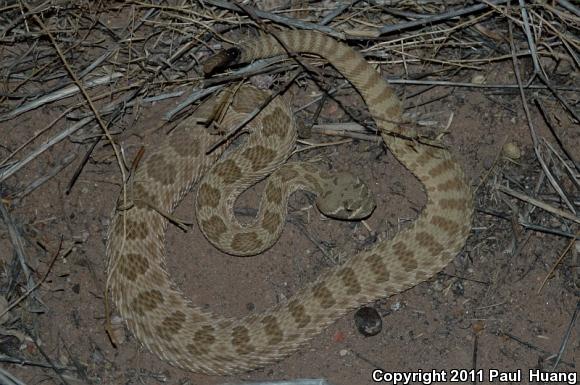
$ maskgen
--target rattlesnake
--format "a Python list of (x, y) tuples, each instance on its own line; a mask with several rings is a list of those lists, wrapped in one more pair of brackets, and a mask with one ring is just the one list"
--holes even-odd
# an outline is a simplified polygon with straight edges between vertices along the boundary
[[(126, 199), (119, 199), (118, 206), (129, 201), (132, 205), (116, 211), (109, 230), (107, 247), (108, 265), (108, 283), (118, 310), (138, 339), (154, 353), (176, 366), (198, 372), (222, 375), (251, 370), (278, 360), (295, 351), (331, 323), (354, 307), (403, 291), (427, 279), (442, 269), (462, 248), (471, 227), (472, 197), (461, 168), (441, 145), (426, 145), (423, 140), (412, 140), (400, 125), (401, 105), (391, 88), (357, 51), (322, 34), (308, 31), (284, 31), (243, 42), (228, 54), (237, 54), (240, 62), (291, 52), (311, 53), (325, 58), (352, 83), (364, 99), (384, 141), (391, 151), (423, 184), (427, 193), (427, 204), (412, 226), (396, 235), (393, 239), (379, 242), (370, 248), (351, 257), (343, 264), (327, 270), (313, 283), (301, 289), (286, 302), (280, 303), (260, 314), (251, 314), (238, 320), (216, 315), (190, 303), (170, 279), (165, 267), (164, 242), (167, 221), (165, 213), (171, 213), (184, 194), (200, 179), (200, 173), (216, 161), (218, 154), (207, 154), (207, 150), (216, 139), (201, 133), (207, 128), (196, 125), (190, 117), (164, 142), (144, 156), (127, 186)], [(228, 162), (222, 169), (222, 178), (213, 181), (215, 187), (226, 187), (237, 182), (241, 168), (251, 168), (262, 159), (255, 144), (244, 165)], [(208, 208), (224, 197), (211, 184), (200, 188), (199, 209), (217, 222), (225, 220), (224, 214)], [(269, 121), (270, 135), (287, 129), (283, 125), (291, 123), (291, 116), (277, 107), (267, 107), (265, 120)], [(238, 243), (231, 237), (227, 241), (235, 251), (256, 246), (264, 235), (244, 231)], [(282, 201), (278, 193), (266, 190), (263, 200)], [(209, 234), (220, 240), (221, 224), (215, 224)], [(263, 220), (255, 225), (266, 228), (281, 218)], [(290, 181), (298, 175), (285, 175)]]

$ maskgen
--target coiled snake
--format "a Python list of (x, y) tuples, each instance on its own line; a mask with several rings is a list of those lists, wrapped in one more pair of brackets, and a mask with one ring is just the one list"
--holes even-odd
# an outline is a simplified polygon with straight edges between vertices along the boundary
[[(190, 118), (156, 148), (148, 151), (127, 185), (129, 209), (116, 211), (110, 227), (107, 246), (109, 285), (118, 310), (138, 339), (161, 358), (178, 367), (208, 374), (229, 374), (253, 369), (283, 358), (298, 349), (332, 322), (357, 306), (407, 289), (427, 279), (445, 267), (463, 247), (471, 226), (472, 195), (461, 168), (446, 149), (406, 138), (409, 134), (400, 127), (401, 105), (393, 90), (357, 51), (322, 34), (308, 31), (284, 31), (242, 42), (237, 49), (240, 63), (293, 51), (322, 56), (350, 81), (364, 99), (385, 143), (398, 160), (423, 183), (427, 194), (426, 206), (412, 226), (395, 236), (349, 258), (346, 262), (323, 273), (316, 281), (300, 290), (286, 302), (277, 305), (260, 314), (252, 314), (240, 319), (231, 319), (210, 313), (190, 303), (171, 280), (165, 268), (164, 240), (167, 222), (164, 212), (170, 213), (188, 190), (197, 183), (210, 166), (214, 164), (214, 176), (200, 183), (197, 202), (199, 221), (207, 238), (214, 243), (226, 245), (226, 251), (239, 254), (253, 254), (268, 246), (267, 238), (277, 238), (286, 208), (278, 209), (292, 189), (280, 188), (282, 181), (307, 189), (319, 183), (303, 176), (315, 170), (289, 168), (276, 174), (277, 181), (266, 186), (258, 218), (251, 228), (229, 223), (233, 196), (248, 185), (244, 172), (256, 174), (267, 168), (277, 152), (286, 151), (275, 147), (293, 122), (292, 114), (275, 103), (267, 106), (262, 115), (264, 142), (247, 143), (234, 160), (217, 160), (219, 153), (205, 154), (214, 139)], [(334, 178), (321, 173), (320, 179)]]

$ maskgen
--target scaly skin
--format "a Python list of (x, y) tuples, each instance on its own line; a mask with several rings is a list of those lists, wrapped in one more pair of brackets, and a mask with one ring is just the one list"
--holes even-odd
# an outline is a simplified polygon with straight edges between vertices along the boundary
[[(178, 367), (207, 374), (222, 375), (251, 370), (281, 359), (294, 352), (338, 318), (357, 306), (406, 290), (434, 275), (446, 266), (463, 247), (471, 226), (472, 196), (462, 170), (446, 149), (422, 144), (405, 138), (412, 135), (397, 125), (401, 118), (401, 104), (393, 90), (355, 50), (324, 35), (308, 31), (288, 31), (275, 34), (291, 52), (306, 52), (323, 57), (348, 79), (363, 97), (385, 143), (400, 162), (422, 182), (427, 194), (427, 204), (414, 224), (391, 239), (376, 244), (369, 249), (352, 256), (342, 265), (336, 266), (322, 274), (315, 282), (299, 290), (288, 302), (277, 305), (261, 314), (253, 314), (240, 319), (229, 319), (207, 312), (189, 302), (170, 279), (165, 269), (164, 241), (167, 222), (152, 206), (163, 212), (171, 212), (183, 196), (217, 158), (218, 154), (206, 155), (205, 151), (213, 141), (203, 130), (189, 122), (144, 158), (128, 186), (130, 198), (135, 204), (131, 209), (116, 212), (110, 228), (107, 250), (109, 261), (109, 283), (116, 306), (138, 339), (161, 358)], [(287, 52), (272, 36), (264, 36), (241, 44), (241, 60), (245, 62)], [(263, 119), (270, 120), (274, 131), (283, 129), (279, 125), (292, 119), (284, 109), (268, 108)], [(235, 167), (229, 167), (215, 183), (225, 185), (237, 183)], [(229, 165), (249, 169), (262, 158), (249, 156), (244, 164), (234, 162)], [(204, 210), (211, 203), (206, 196), (199, 205)], [(248, 247), (248, 243), (240, 242), (236, 246), (230, 239), (230, 247)], [(274, 195), (266, 193), (264, 199), (276, 200)], [(260, 240), (267, 232), (254, 238)], [(244, 235), (248, 241), (253, 235)]]

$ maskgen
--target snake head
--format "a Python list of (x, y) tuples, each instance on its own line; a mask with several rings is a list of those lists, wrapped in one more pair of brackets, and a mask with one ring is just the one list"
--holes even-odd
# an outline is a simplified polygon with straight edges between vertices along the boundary
[(347, 173), (339, 173), (332, 176), (326, 184), (324, 193), (317, 198), (316, 203), (319, 210), (326, 216), (337, 219), (346, 220), (360, 220), (366, 218), (371, 215), (376, 206), (375, 200), (367, 185), (357, 176)]

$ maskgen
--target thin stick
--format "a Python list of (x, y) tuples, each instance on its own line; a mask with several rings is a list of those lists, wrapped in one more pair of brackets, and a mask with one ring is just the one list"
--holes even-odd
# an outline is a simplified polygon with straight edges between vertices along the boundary
[[(18, 257), (20, 264), (20, 266), (24, 274), (26, 281), (26, 285), (28, 289), (29, 289), (35, 286), (34, 281), (29, 269), (25, 251), (21, 235), (17, 229), (12, 217), (5, 206), (0, 198), (0, 214), (2, 217), (4, 222), (8, 228), (9, 237), (12, 244), (15, 252)], [(37, 298), (33, 296), (34, 300)]]
[(23, 159), (0, 172), (0, 183), (2, 182), (15, 173), (38, 156), (53, 146), (66, 138), (92, 121), (95, 117), (91, 116), (81, 120), (73, 125), (62, 131), (34, 150)]
[(0, 167), (4, 166), (4, 165), (24, 148), (47, 131), (57, 123), (61, 119), (74, 109), (74, 107), (70, 107), (64, 111), (56, 118), (52, 121), (45, 127), (37, 132), (17, 148), (13, 151), (5, 158), (0, 163)]
[[(550, 90), (554, 95), (578, 122), (580, 119), (576, 112), (562, 96), (554, 90), (550, 82), (542, 70), (538, 59), (533, 37), (532, 36), (528, 20), (528, 15), (524, 0), (519, 0), (521, 15), (522, 13), (523, 26), (534, 65), (534, 74), (538, 76), (541, 80)], [(511, 24), (508, 20), (508, 25), (510, 29), (510, 39), (512, 33), (511, 28)], [(564, 41), (559, 33), (558, 37)], [(546, 22), (547, 27), (551, 25)]]
[(4, 384), (5, 385), (26, 385), (26, 384), (5, 370), (1, 368), (0, 369), (0, 383)]
[[(453, 18), (474, 13), (489, 7), (487, 4), (479, 4), (468, 7), (456, 9), (439, 14), (434, 16), (416, 20), (409, 22), (385, 26), (379, 29), (379, 34), (382, 35), (396, 31), (400, 31), (426, 25), (430, 25)], [(495, 0), (489, 2), (494, 5), (499, 5), (507, 2), (507, 0)]]
[(312, 133), (317, 133), (322, 135), (333, 136), (346, 137), (361, 140), (372, 142), (379, 144), (382, 142), (382, 138), (378, 135), (374, 134), (369, 134), (361, 132), (351, 130), (347, 128), (340, 128), (342, 127), (350, 125), (358, 127), (363, 127), (355, 123), (350, 124), (337, 124), (319, 125), (315, 125), (312, 129)]
[(100, 142), (101, 138), (96, 138), (85, 153), (79, 165), (78, 165), (65, 190), (65, 195), (69, 195), (72, 189), (81, 173), (98, 143)]
[(221, 0), (204, 0), (204, 3), (236, 12), (240, 12), (244, 13), (248, 10), (260, 18), (270, 20), (280, 24), (301, 29), (312, 30), (316, 30), (325, 33), (338, 39), (343, 40), (345, 37), (344, 33), (336, 31), (332, 28), (323, 25), (310, 23), (300, 20), (274, 14), (244, 5), (243, 8), (239, 5), (233, 2), (228, 2)]
[(334, 142), (318, 143), (312, 143), (305, 140), (299, 140), (298, 142), (307, 146), (299, 149), (295, 149), (292, 153), (292, 155), (293, 155), (300, 152), (312, 150), (318, 148), (332, 146), (336, 146), (344, 144), (351, 143), (353, 139), (346, 139)]
[(563, 355), (570, 337), (572, 331), (578, 315), (580, 311), (580, 301), (578, 301), (574, 312), (560, 346), (557, 357), (554, 363), (553, 370), (555, 370), (559, 363)]
[[(479, 89), (519, 89), (519, 84), (483, 84), (437, 80), (419, 80), (395, 78), (386, 77), (386, 79), (389, 83), (394, 84), (424, 85), (446, 86), (455, 87), (461, 87)], [(558, 91), (580, 92), (580, 88), (574, 87), (555, 87)], [(531, 84), (524, 87), (524, 89), (547, 89), (548, 87), (544, 85), (535, 85)]]
[[(520, 75), (518, 62), (515, 56), (512, 56), (512, 61), (515, 75), (519, 88), (521, 101), (525, 114), (532, 139), (535, 154), (547, 178), (552, 186), (558, 193), (571, 211), (575, 214), (575, 208), (567, 198), (546, 164), (540, 152), (539, 146), (539, 142), (528, 105), (525, 93), (523, 89), (521, 75)], [(515, 45), (513, 39), (512, 22), (508, 21), (510, 40), (510, 46), (512, 54), (515, 52)]]
[(36, 14), (32, 16), (39, 26), (47, 35), (66, 69), (87, 102), (101, 128), (109, 141), (112, 147), (118, 162), (122, 175), (122, 180), (126, 180), (125, 175), (125, 170), (122, 164), (120, 155), (116, 145), (106, 125), (105, 124), (87, 92), (74, 72), (68, 64), (51, 32), (46, 27), (40, 18)]
[[(108, 129), (87, 92), (82, 86), (79, 80), (68, 64), (53, 36), (36, 14), (33, 17), (37, 23), (44, 31), (48, 36), (67, 71), (78, 87), (93, 113), (95, 118), (106, 136), (112, 148), (120, 170), (121, 172), (122, 190), (123, 202), (126, 206), (127, 198), (127, 191), (125, 182), (127, 179), (126, 172), (121, 155)], [(109, 288), (109, 281), (112, 273), (118, 265), (118, 261), (115, 262), (110, 271), (105, 287), (105, 306), (107, 321), (109, 316), (107, 289)], [(124, 249), (126, 237), (126, 216), (123, 216), (123, 240), (121, 246), (121, 251)]]
[[(542, 101), (538, 98), (536, 98), (535, 101), (547, 125), (565, 154), (574, 166), (579, 174), (580, 172), (580, 158), (576, 154), (577, 160), (572, 154), (564, 144), (559, 135), (556, 131), (555, 126), (549, 114)], [(567, 165), (556, 151), (552, 149), (553, 152), (557, 155), (560, 160), (566, 167), (568, 169)], [(580, 186), (574, 177), (572, 179), (579, 189)], [(553, 147), (546, 141), (544, 142), (551, 148)], [(580, 95), (580, 89), (579, 92)], [(568, 171), (571, 172), (571, 170)]]
[(320, 20), (319, 25), (326, 25), (332, 21), (335, 18), (341, 14), (346, 10), (351, 7), (357, 4), (360, 0), (354, 0), (349, 2), (347, 1), (336, 6), (335, 9), (330, 12), (324, 17)]
[(244, 118), (241, 122), (237, 124), (232, 128), (228, 134), (211, 146), (206, 152), (207, 155), (211, 153), (220, 146), (228, 141), (236, 135), (244, 127), (252, 120), (275, 98), (279, 95), (285, 92), (290, 86), (298, 77), (303, 71), (297, 71), (287, 83), (279, 90), (269, 95), (263, 102)]
[(540, 286), (538, 289), (537, 293), (539, 294), (552, 274), (568, 252), (571, 248), (574, 244), (575, 245), (576, 241), (575, 237), (570, 240), (570, 241), (567, 246), (561, 254), (548, 273), (545, 277)]
[[(507, 332), (500, 331), (498, 334), (500, 337), (503, 336), (507, 337), (530, 349), (541, 353), (544, 355), (550, 355), (551, 353), (534, 345), (519, 338)], [(564, 362), (566, 361), (561, 361), (561, 362), (570, 367), (575, 368), (575, 367), (574, 363)]]
[[(77, 85), (71, 85), (48, 94), (0, 116), (0, 122), (12, 119), (23, 113), (30, 111), (52, 102), (73, 96), (78, 93), (82, 88)], [(116, 72), (112, 74), (104, 76), (85, 82), (81, 87), (91, 88), (110, 83), (114, 80), (124, 76), (121, 72)]]
[(537, 199), (533, 198), (521, 193), (515, 191), (507, 187), (500, 185), (494, 186), (499, 190), (505, 193), (515, 197), (551, 213), (565, 218), (580, 224), (580, 219), (572, 214), (569, 213), (545, 203)]
[(16, 300), (6, 307), (0, 314), (0, 319), (9, 311), (16, 306), (25, 299), (35, 290), (47, 279), (48, 275), (54, 264), (60, 252), (63, 242), (63, 238), (61, 237), (59, 245), (57, 249), (54, 253), (45, 272), (40, 280), (36, 284), (31, 287), (27, 289), (27, 291)]
[[(31, 366), (45, 368), (52, 368), (52, 366), (48, 364), (36, 361), (27, 360), (23, 358), (11, 357), (4, 354), (0, 354), (0, 362), (10, 363), (17, 364), (20, 366)], [(72, 371), (76, 370), (76, 368), (65, 366), (55, 366), (59, 370), (67, 370)]]
[(558, 3), (563, 7), (573, 13), (577, 16), (580, 17), (580, 10), (567, 0), (557, 0)]
[(50, 171), (38, 178), (29, 184), (24, 188), (15, 194), (11, 194), (10, 197), (13, 197), (17, 200), (21, 200), (44, 184), (53, 177), (57, 175), (69, 165), (76, 159), (77, 155), (76, 153), (69, 153), (65, 158), (61, 160), (59, 164), (51, 169)]

